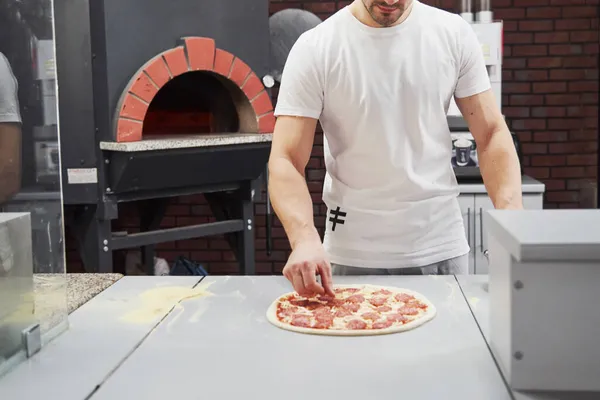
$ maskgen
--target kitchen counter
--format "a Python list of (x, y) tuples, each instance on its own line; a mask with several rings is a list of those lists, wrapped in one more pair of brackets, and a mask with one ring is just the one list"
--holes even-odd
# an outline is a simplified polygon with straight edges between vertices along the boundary
[[(376, 399), (397, 398), (399, 389), (407, 399), (507, 400), (511, 398), (454, 276), (368, 277), (370, 283), (404, 287), (419, 291), (435, 303), (438, 313), (433, 320), (416, 329), (399, 334), (367, 337), (332, 337), (300, 334), (279, 329), (267, 322), (265, 314), (270, 303), (279, 295), (291, 289), (284, 277), (260, 277), (207, 277), (190, 293), (199, 280), (192, 277), (124, 277), (70, 315), (70, 329), (41, 352), (0, 380), (0, 398), (36, 399), (41, 397), (74, 400), (191, 398), (199, 396), (215, 399), (247, 398), (276, 399), (306, 398), (308, 393), (317, 393), (317, 398)], [(363, 277), (338, 277), (336, 282), (345, 283), (364, 281)], [(169, 291), (175, 286), (183, 290), (180, 295)], [(180, 304), (180, 298), (192, 296)]]
[(123, 277), (121, 274), (85, 274), (34, 274), (34, 293), (37, 298), (47, 299), (51, 292), (57, 289), (64, 290), (64, 285), (66, 280), (66, 288), (67, 312), (70, 314), (91, 299)]
[(123, 274), (98, 274), (85, 273), (81, 274), (67, 274), (67, 301), (68, 313), (70, 314), (77, 309), (90, 300), (122, 278)]
[(122, 274), (34, 274), (33, 278), (34, 286), (34, 295), (36, 319), (40, 322), (40, 326), (43, 332), (47, 332), (54, 328), (66, 320), (67, 316), (120, 279)]
[[(545, 185), (541, 182), (529, 176), (526, 175), (522, 177), (522, 193), (544, 193), (545, 189)], [(485, 186), (482, 182), (471, 183), (469, 182), (459, 182), (460, 193), (470, 194), (483, 193), (487, 193)]]

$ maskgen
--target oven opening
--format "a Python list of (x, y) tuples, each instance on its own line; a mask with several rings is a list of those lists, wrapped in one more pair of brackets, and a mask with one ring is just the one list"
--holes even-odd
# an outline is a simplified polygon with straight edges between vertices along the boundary
[(150, 103), (143, 122), (142, 133), (143, 139), (149, 139), (171, 135), (176, 136), (189, 135), (241, 133), (256, 132), (258, 128), (257, 120), (254, 109), (242, 90), (232, 81), (218, 74), (207, 71), (192, 71), (177, 76), (165, 84), (156, 94)]

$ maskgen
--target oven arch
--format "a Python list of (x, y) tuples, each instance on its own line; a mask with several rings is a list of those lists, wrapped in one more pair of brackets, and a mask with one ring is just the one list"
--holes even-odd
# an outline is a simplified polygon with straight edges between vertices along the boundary
[(178, 80), (191, 79), (193, 74), (201, 74), (205, 77), (213, 77), (229, 92), (237, 111), (239, 120), (237, 131), (244, 133), (272, 133), (275, 121), (271, 99), (263, 83), (247, 64), (227, 51), (217, 48), (213, 39), (201, 37), (186, 37), (181, 40), (182, 44), (158, 54), (140, 68), (126, 86), (119, 100), (114, 121), (114, 137), (117, 142), (131, 142), (143, 140), (144, 123), (152, 103), (163, 88), (166, 90)]

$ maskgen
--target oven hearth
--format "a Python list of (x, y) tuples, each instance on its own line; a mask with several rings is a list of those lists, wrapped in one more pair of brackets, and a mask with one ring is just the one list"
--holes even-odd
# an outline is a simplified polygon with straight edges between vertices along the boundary
[(119, 152), (129, 152), (159, 150), (200, 147), (207, 147), (242, 144), (271, 142), (272, 138), (272, 134), (224, 133), (217, 133), (215, 134), (192, 134), (186, 135), (150, 136), (146, 139), (134, 142), (101, 142), (99, 147), (103, 150)]

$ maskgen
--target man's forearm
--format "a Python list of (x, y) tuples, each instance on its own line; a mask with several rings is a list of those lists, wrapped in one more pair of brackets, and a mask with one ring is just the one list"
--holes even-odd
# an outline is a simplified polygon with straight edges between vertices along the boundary
[(285, 230), (291, 245), (292, 249), (301, 241), (320, 241), (320, 237), (314, 225), (313, 208), (312, 200), (304, 177), (296, 168), (291, 161), (282, 157), (270, 160), (269, 165), (269, 193), (272, 205)]
[(21, 131), (20, 124), (12, 123), (0, 123), (0, 204), (7, 201), (20, 190), (21, 180)]
[(519, 209), (523, 208), (522, 199), (522, 185), (519, 160), (510, 134), (507, 128), (503, 128), (490, 135), (489, 139), (485, 145), (478, 148), (478, 155), (481, 173), (485, 184), (486, 189), (496, 209)]

